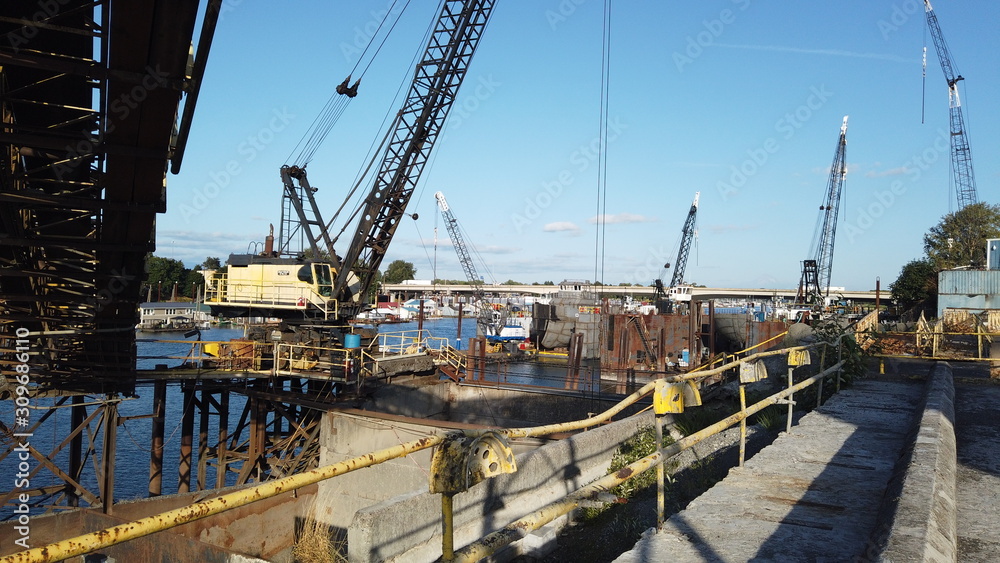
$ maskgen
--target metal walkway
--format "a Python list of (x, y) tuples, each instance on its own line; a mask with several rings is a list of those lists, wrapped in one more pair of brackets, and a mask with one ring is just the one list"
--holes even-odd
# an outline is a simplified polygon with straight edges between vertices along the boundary
[(908, 435), (922, 403), (924, 384), (866, 380), (835, 396), (826, 405), (802, 418), (791, 434), (783, 434), (773, 443), (666, 522), (659, 534), (648, 532), (633, 549), (616, 559), (616, 563), (634, 563), (650, 561), (843, 561), (861, 557), (877, 549), (868, 542), (877, 525), (879, 509), (900, 453), (909, 444)]

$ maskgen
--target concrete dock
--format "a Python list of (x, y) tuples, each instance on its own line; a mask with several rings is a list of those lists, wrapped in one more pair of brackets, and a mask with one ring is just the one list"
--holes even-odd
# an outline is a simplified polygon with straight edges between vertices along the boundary
[[(650, 529), (632, 550), (614, 560), (619, 563), (669, 561), (954, 561), (960, 548), (959, 561), (994, 561), (998, 559), (996, 521), (1000, 483), (997, 457), (989, 455), (999, 444), (995, 428), (983, 429), (982, 425), (1000, 426), (996, 416), (1000, 388), (979, 385), (999, 394), (983, 399), (980, 389), (958, 393), (960, 439), (987, 438), (958, 446), (960, 466), (956, 469), (952, 374), (948, 364), (914, 364), (906, 377), (927, 377), (927, 383), (906, 379), (861, 381), (804, 417), (790, 434), (782, 434), (776, 441), (670, 519), (659, 532)], [(956, 472), (959, 494), (956, 500)]]

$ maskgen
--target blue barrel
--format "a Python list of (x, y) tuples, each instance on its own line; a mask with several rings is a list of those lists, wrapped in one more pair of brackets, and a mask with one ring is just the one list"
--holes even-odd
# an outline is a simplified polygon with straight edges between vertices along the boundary
[(360, 334), (346, 334), (344, 337), (344, 347), (348, 349), (360, 348), (361, 344), (361, 339)]

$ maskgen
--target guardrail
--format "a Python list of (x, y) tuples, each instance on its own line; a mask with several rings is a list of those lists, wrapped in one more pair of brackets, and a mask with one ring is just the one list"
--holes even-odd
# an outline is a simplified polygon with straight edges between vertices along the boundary
[(214, 364), (213, 369), (228, 371), (252, 371), (261, 369), (260, 359), (272, 355), (273, 344), (269, 342), (259, 342), (247, 340), (211, 341), (137, 339), (137, 342), (152, 342), (168, 344), (182, 344), (190, 346), (188, 352), (183, 355), (172, 354), (146, 355), (137, 356), (137, 360), (151, 360), (180, 361), (180, 365), (173, 369), (182, 368), (197, 369), (204, 368), (206, 361)]
[(228, 305), (243, 307), (255, 307), (306, 311), (313, 308), (323, 313), (325, 319), (338, 318), (339, 302), (335, 299), (329, 298), (316, 292), (313, 287), (302, 282), (277, 282), (260, 280), (232, 279), (226, 274), (216, 274), (206, 286), (205, 304)]
[(450, 346), (448, 338), (436, 337), (430, 335), (429, 331), (423, 330), (411, 330), (378, 334), (378, 339), (374, 341), (370, 350), (371, 355), (383, 356), (402, 355), (419, 353), (429, 350), (439, 350), (446, 346)]
[[(0, 563), (49, 562), (84, 554), (181, 525), (344, 474), (440, 445), (432, 463), (431, 491), (441, 493), (444, 530), (442, 538), (442, 558), (447, 561), (474, 561), (488, 555), (575, 508), (598, 493), (654, 468), (657, 472), (657, 519), (662, 523), (664, 514), (664, 461), (699, 442), (736, 424), (741, 423), (741, 464), (745, 447), (745, 419), (772, 405), (787, 404), (789, 408), (786, 430), (790, 431), (794, 395), (840, 371), (843, 365), (842, 360), (799, 383), (793, 383), (792, 369), (804, 363), (803, 352), (828, 344), (823, 343), (755, 354), (712, 370), (667, 377), (648, 383), (606, 411), (582, 420), (532, 427), (495, 430), (467, 430), (427, 436), (345, 461), (262, 484), (152, 516), (0, 558)], [(662, 427), (665, 415), (684, 405), (685, 395), (693, 392), (694, 404), (701, 404), (693, 381), (735, 369), (740, 370), (741, 409), (716, 423), (590, 484), (543, 508), (519, 519), (459, 550), (452, 550), (450, 499), (476, 482), (513, 468), (513, 457), (505, 443), (507, 439), (544, 436), (582, 430), (606, 423), (639, 400), (652, 396), (656, 419), (657, 446), (662, 446)], [(743, 390), (746, 383), (767, 375), (758, 360), (774, 355), (793, 355), (787, 375), (788, 388), (747, 407)], [(817, 405), (823, 393), (817, 392)]]
[(892, 331), (874, 332), (868, 333), (872, 339), (867, 349), (872, 356), (884, 358), (905, 358), (928, 359), (947, 361), (996, 361), (999, 359), (990, 357), (990, 350), (993, 342), (1000, 337), (1000, 332), (985, 330), (984, 326), (970, 332), (957, 332), (945, 331), (939, 324), (929, 325), (912, 332)]
[(340, 348), (284, 343), (276, 343), (274, 347), (274, 374), (284, 376), (313, 376), (316, 372), (327, 373), (331, 381), (354, 383), (362, 379), (365, 373), (365, 357), (371, 357), (359, 348)]

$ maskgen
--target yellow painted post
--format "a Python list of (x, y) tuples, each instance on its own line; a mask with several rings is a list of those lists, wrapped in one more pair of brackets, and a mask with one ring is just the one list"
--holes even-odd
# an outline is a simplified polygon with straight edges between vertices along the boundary
[[(842, 366), (843, 358), (842, 360), (843, 350), (843, 337), (841, 337), (840, 345), (838, 347), (838, 363), (841, 364), (841, 368), (834, 374), (835, 382), (835, 392), (839, 394), (840, 388), (841, 378), (843, 370)], [(880, 360), (880, 373), (884, 373), (884, 366), (883, 361)]]
[(449, 493), (442, 493), (442, 561), (450, 562), (454, 560), (453, 517), (453, 495)]
[(656, 465), (657, 499), (657, 529), (661, 529), (664, 522), (665, 512), (665, 470), (662, 456), (663, 434), (663, 423), (664, 415), (660, 414), (656, 414), (655, 419), (656, 452), (661, 454), (661, 459)]
[[(745, 459), (746, 447), (746, 419), (744, 418), (740, 420), (740, 433), (739, 456), (739, 466), (743, 467)], [(743, 413), (746, 409), (746, 402), (745, 385), (741, 384), (739, 386), (740, 409)]]
[[(822, 378), (817, 384), (817, 397), (816, 408), (820, 407), (822, 403), (823, 381)], [(825, 369), (825, 358), (827, 351), (828, 343), (824, 342), (823, 348), (821, 352), (821, 355), (819, 372), (823, 372)]]
[[(787, 403), (788, 405), (787, 410), (786, 433), (791, 433), (793, 410), (793, 403), (794, 393), (790, 393), (787, 398)], [(788, 367), (787, 380), (789, 389), (793, 388), (793, 367)]]

